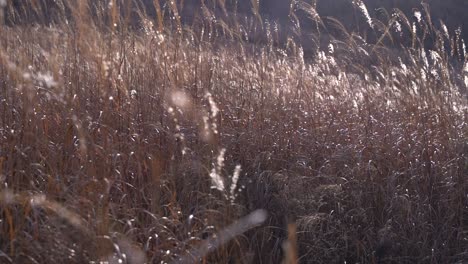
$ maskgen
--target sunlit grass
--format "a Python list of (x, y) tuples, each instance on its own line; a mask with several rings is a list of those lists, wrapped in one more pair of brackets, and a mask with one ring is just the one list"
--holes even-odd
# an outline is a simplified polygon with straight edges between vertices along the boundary
[[(313, 5), (303, 4), (316, 28), (309, 33), (300, 28), (300, 18), (291, 11), (295, 21), (290, 30), (263, 19), (254, 0), (253, 17), (237, 17), (225, 10), (220, 15), (207, 4), (201, 10), (201, 15), (193, 24), (184, 24), (179, 12), (184, 7), (177, 1), (165, 6), (154, 0), (155, 18), (145, 15), (142, 9), (116, 0), (104, 5), (78, 0), (76, 7), (57, 0), (59, 14), (52, 25), (44, 26), (44, 5), (29, 6), (35, 15), (18, 20), (16, 25), (1, 25), (0, 33), (0, 263), (97, 263), (101, 261), (131, 263), (207, 262), (212, 263), (296, 263), (370, 263), (374, 261), (406, 263), (452, 263), (467, 260), (468, 182), (468, 113), (467, 94), (468, 66), (466, 48), (460, 35), (432, 25), (423, 9), (414, 19), (396, 10), (387, 22), (371, 19), (363, 1), (354, 1), (376, 36), (374, 43), (346, 29), (338, 20), (320, 17)], [(429, 35), (434, 42), (432, 50), (425, 47)], [(320, 41), (328, 41), (323, 50)]]

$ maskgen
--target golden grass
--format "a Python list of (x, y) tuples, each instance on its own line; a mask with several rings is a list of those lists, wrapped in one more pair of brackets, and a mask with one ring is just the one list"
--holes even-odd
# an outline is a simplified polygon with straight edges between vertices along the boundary
[[(467, 58), (461, 37), (434, 26), (422, 11), (422, 21), (414, 21), (398, 12), (387, 21), (372, 20), (375, 43), (371, 43), (357, 33), (348, 32), (338, 20), (320, 18), (310, 4), (304, 4), (317, 28), (309, 32), (300, 28), (302, 21), (296, 15), (291, 30), (263, 19), (254, 0), (254, 17), (230, 17), (228, 1), (219, 1), (224, 14), (219, 15), (208, 0), (193, 23), (184, 25), (182, 2), (154, 2), (155, 17), (146, 16), (143, 7), (114, 0), (110, 5), (94, 4), (90, 1), (44, 3), (31, 0), (23, 6), (30, 16), (16, 19), (16, 24), (0, 25), (0, 263), (96, 263), (103, 260), (112, 263), (175, 263), (180, 262), (231, 263), (374, 263), (453, 263), (467, 259), (468, 196), (468, 149)], [(45, 27), (47, 7), (61, 10), (54, 23)], [(15, 17), (11, 4), (5, 11), (8, 18)], [(432, 50), (425, 47), (427, 40), (433, 40)], [(396, 20), (404, 30), (395, 31)]]

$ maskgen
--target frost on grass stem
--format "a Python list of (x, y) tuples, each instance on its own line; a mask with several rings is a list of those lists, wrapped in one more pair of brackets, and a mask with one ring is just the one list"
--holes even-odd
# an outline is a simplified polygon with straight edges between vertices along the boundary
[(332, 43), (331, 42), (328, 46), (328, 50), (330, 54), (333, 54), (334, 52), (334, 47)]
[(208, 99), (210, 107), (211, 113), (211, 117), (215, 119), (219, 111), (219, 109), (216, 104), (211, 94), (211, 93), (208, 92), (206, 95), (207, 100)]
[(352, 3), (358, 7), (365, 18), (368, 24), (371, 28), (374, 28), (374, 26), (371, 18), (369, 14), (368, 10), (366, 6), (362, 0), (353, 0), (353, 2)]
[(211, 171), (210, 176), (210, 177), (212, 181), (212, 189), (216, 189), (223, 192), (225, 189), (224, 181), (223, 180), (221, 174), (222, 169), (224, 165), (224, 157), (226, 150), (226, 149), (222, 148), (216, 160), (217, 161), (215, 167), (214, 165)]
[(465, 87), (468, 87), (468, 61), (466, 61), (463, 69), (464, 77), (464, 81)]
[(422, 15), (420, 11), (416, 11), (414, 12), (414, 16), (419, 24), (420, 22), (421, 24), (422, 19)]
[(466, 61), (467, 60), (468, 62), (468, 52), (467, 47), (465, 43), (464, 39), (461, 40), (462, 44), (462, 51), (464, 55)]
[(394, 26), (395, 32), (400, 34), (401, 36), (402, 32), (402, 27), (400, 22), (398, 21), (394, 21)]
[(241, 170), (241, 166), (239, 165), (238, 164), (235, 168), (232, 178), (232, 180), (230, 188), (230, 199), (233, 204), (236, 197), (235, 191), (237, 186), (237, 184), (240, 174)]
[(443, 21), (440, 21), (442, 29), (444, 34), (447, 39), (450, 39), (450, 35), (447, 27), (444, 23)]
[(130, 91), (130, 95), (132, 99), (135, 99), (137, 95), (137, 91), (133, 89)]
[(205, 97), (207, 98), (210, 106), (211, 116), (212, 121), (211, 125), (212, 131), (214, 134), (218, 134), (217, 125), (215, 121), (217, 116), (219, 112), (219, 109), (216, 104), (211, 93), (208, 92)]

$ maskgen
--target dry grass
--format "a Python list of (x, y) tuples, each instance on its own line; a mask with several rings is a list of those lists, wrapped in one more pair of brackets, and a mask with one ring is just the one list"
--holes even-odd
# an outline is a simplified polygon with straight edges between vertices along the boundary
[[(315, 31), (301, 31), (300, 18), (291, 11), (292, 28), (285, 28), (263, 20), (259, 12), (245, 19), (232, 12), (215, 12), (211, 3), (200, 10), (200, 16), (189, 25), (179, 14), (185, 12), (181, 3), (153, 7), (156, 17), (147, 16), (136, 5), (114, 0), (108, 5), (54, 1), (57, 12), (50, 26), (44, 26), (48, 4), (24, 6), (26, 12), (12, 24), (0, 27), (0, 263), (145, 263), (280, 263), (441, 263), (461, 263), (468, 260), (468, 105), (467, 101), (468, 59), (460, 37), (428, 22), (423, 11), (421, 22), (397, 12), (386, 21), (368, 20), (374, 44), (367, 43), (363, 36), (347, 31), (337, 20), (320, 18), (311, 10)], [(14, 10), (9, 1), (5, 17), (14, 18)], [(265, 221), (263, 212), (255, 209), (264, 209), (269, 213)], [(424, 49), (431, 39), (433, 50)], [(227, 3), (220, 1), (222, 7), (233, 8)], [(366, 7), (357, 1), (361, 10)]]

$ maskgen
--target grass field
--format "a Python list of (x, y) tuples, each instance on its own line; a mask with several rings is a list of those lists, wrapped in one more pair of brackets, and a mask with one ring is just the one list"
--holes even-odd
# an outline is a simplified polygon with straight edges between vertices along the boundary
[[(190, 24), (178, 16), (184, 1), (153, 2), (154, 18), (134, 1), (54, 1), (50, 3), (27, 1), (21, 4), (0, 0), (1, 18), (15, 23), (0, 24), (0, 263), (467, 263), (468, 251), (468, 53), (461, 34), (433, 24), (424, 8), (409, 15), (395, 10), (385, 21), (372, 18), (361, 0), (353, 2), (364, 23), (358, 32), (349, 31), (336, 19), (320, 16), (309, 2), (298, 1), (290, 13), (291, 26), (278, 25), (263, 18), (252, 0), (252, 14), (244, 18), (218, 0), (216, 12), (211, 2), (198, 10), (200, 15)], [(294, 10), (308, 13), (308, 20), (299, 19)], [(300, 30), (308, 22), (309, 30)]]

